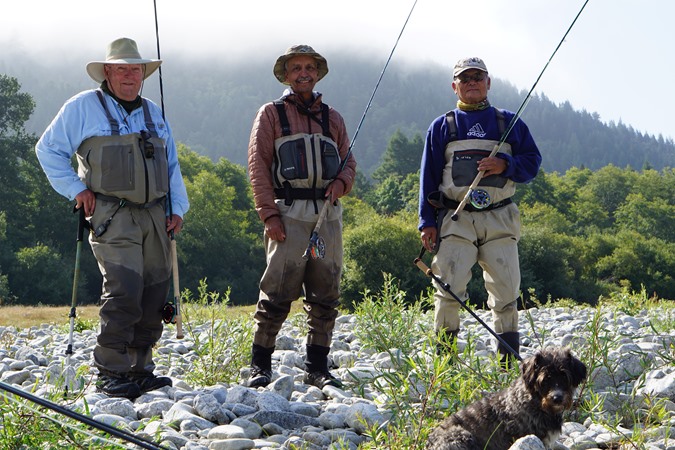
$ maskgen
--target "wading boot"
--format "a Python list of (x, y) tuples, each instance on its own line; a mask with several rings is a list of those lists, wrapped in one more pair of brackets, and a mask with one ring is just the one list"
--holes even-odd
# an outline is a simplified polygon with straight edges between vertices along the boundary
[(105, 394), (110, 397), (120, 397), (130, 399), (134, 399), (140, 396), (141, 391), (138, 385), (125, 376), (100, 375), (99, 373), (96, 383), (96, 389), (97, 391)]
[(251, 372), (250, 376), (246, 384), (249, 387), (264, 387), (270, 384), (272, 380), (271, 359), (272, 354), (274, 351), (274, 347), (270, 348), (266, 348), (256, 344), (253, 344), (252, 349)]
[(339, 388), (343, 388), (343, 383), (329, 372), (328, 367), (328, 354), (331, 348), (317, 345), (306, 345), (307, 355), (305, 363), (306, 367), (306, 373), (303, 379), (303, 383), (315, 386), (322, 389), (327, 386), (333, 386)]
[(503, 368), (508, 370), (509, 368), (518, 363), (519, 347), (519, 332), (505, 332), (498, 335), (512, 348), (513, 352), (506, 347), (502, 342), (498, 341), (497, 350), (500, 356), (500, 363)]
[(129, 377), (131, 381), (135, 382), (138, 386), (141, 393), (144, 393), (162, 388), (168, 386), (172, 386), (172, 380), (168, 377), (157, 376), (152, 373), (131, 373)]

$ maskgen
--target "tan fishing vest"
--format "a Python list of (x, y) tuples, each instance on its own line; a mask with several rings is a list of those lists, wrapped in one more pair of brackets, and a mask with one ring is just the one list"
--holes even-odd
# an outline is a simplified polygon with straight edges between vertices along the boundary
[[(299, 220), (316, 220), (316, 215), (322, 207), (325, 196), (325, 189), (336, 177), (340, 169), (341, 161), (337, 145), (330, 135), (329, 127), (328, 106), (322, 103), (322, 117), (320, 121), (323, 133), (301, 133), (291, 134), (289, 122), (285, 112), (283, 101), (279, 100), (274, 102), (278, 112), (283, 135), (275, 140), (275, 154), (271, 170), (275, 189), (275, 198), (284, 200), (277, 205), (283, 214)], [(340, 217), (342, 209), (339, 203), (335, 207), (329, 209), (327, 220), (334, 220)]]
[(288, 183), (293, 188), (323, 189), (336, 177), (340, 163), (340, 158), (336, 143), (331, 139), (321, 134), (308, 134), (300, 133), (288, 136), (283, 136), (275, 140), (275, 162), (273, 166), (273, 176), (276, 188), (282, 188)]
[(96, 91), (110, 123), (112, 136), (95, 136), (84, 140), (76, 152), (78, 163), (78, 174), (87, 187), (95, 193), (118, 198), (137, 204), (145, 204), (166, 196), (169, 189), (167, 154), (164, 140), (158, 137), (145, 100), (143, 98), (143, 108), (147, 130), (137, 133), (119, 135), (119, 124), (111, 115), (100, 90)]
[[(491, 140), (475, 139), (451, 141), (446, 147), (445, 153), (446, 164), (444, 168), (440, 190), (447, 198), (459, 202), (465, 197), (468, 188), (478, 174), (477, 162), (488, 156), (499, 142)], [(492, 203), (497, 203), (514, 195), (516, 187), (515, 182), (500, 175), (492, 175), (487, 177), (483, 177), (476, 188), (488, 192)], [(503, 143), (499, 152), (512, 155), (511, 146), (507, 143)]]

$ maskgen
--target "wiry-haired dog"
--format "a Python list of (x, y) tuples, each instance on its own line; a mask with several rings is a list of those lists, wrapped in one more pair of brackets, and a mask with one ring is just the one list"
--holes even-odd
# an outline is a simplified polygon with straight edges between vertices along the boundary
[(567, 349), (555, 348), (540, 351), (523, 362), (521, 375), (506, 389), (489, 395), (448, 417), (430, 434), (427, 446), (427, 450), (506, 450), (519, 438), (532, 434), (540, 438), (546, 447), (550, 448), (560, 434), (562, 427), (562, 412), (572, 406), (574, 390), (586, 377), (587, 371), (586, 366)]

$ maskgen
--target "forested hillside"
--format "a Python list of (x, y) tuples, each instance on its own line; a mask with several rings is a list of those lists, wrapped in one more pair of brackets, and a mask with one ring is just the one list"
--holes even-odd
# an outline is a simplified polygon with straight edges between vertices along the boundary
[[(524, 298), (570, 298), (576, 301), (594, 303), (598, 298), (635, 290), (649, 296), (675, 299), (675, 173), (673, 142), (642, 135), (621, 124), (604, 124), (591, 113), (573, 111), (569, 105), (555, 106), (544, 97), (535, 97), (524, 114), (544, 154), (544, 168), (532, 183), (518, 187), (516, 199), (524, 223), (520, 248)], [(280, 94), (282, 86), (272, 80), (269, 67), (241, 66), (234, 70), (207, 69), (192, 63), (166, 77), (166, 108), (179, 142), (179, 157), (191, 204), (178, 245), (181, 286), (195, 293), (202, 283), (215, 292), (228, 293), (234, 304), (255, 303), (260, 275), (265, 268), (261, 224), (256, 217), (244, 164), (250, 123), (259, 104)], [(412, 299), (429, 289), (429, 281), (412, 263), (420, 248), (417, 218), (418, 169), (424, 129), (433, 118), (452, 107), (445, 69), (418, 71), (400, 68), (388, 72), (360, 133), (354, 150), (362, 169), (353, 190), (345, 200), (344, 234), (343, 301), (350, 305), (382, 286), (384, 273), (393, 276)], [(76, 218), (68, 201), (53, 191), (36, 160), (34, 148), (38, 135), (65, 100), (87, 83), (83, 67), (76, 83), (64, 81), (66, 72), (37, 66), (22, 79), (0, 74), (0, 245), (0, 303), (67, 305), (71, 299), (75, 245)], [(352, 130), (356, 127), (379, 73), (371, 60), (350, 65), (333, 62), (330, 75), (321, 84), (329, 102), (342, 111)], [(95, 303), (100, 295), (100, 275), (87, 244), (82, 256), (79, 290), (81, 303)], [(497, 79), (493, 83), (493, 104), (516, 110), (526, 94)], [(472, 302), (481, 303), (486, 295), (478, 272), (469, 287)], [(156, 92), (148, 82), (145, 93)], [(448, 96), (438, 93), (447, 88)]]
[[(245, 165), (248, 140), (252, 120), (259, 106), (280, 96), (284, 87), (272, 76), (272, 63), (262, 55), (259, 60), (222, 62), (191, 60), (167, 60), (163, 66), (164, 104), (177, 140), (193, 150), (214, 160), (223, 157), (236, 164)], [(660, 169), (675, 166), (675, 146), (672, 140), (638, 133), (627, 124), (605, 123), (593, 112), (575, 111), (570, 104), (555, 105), (544, 94), (533, 96), (523, 115), (543, 153), (543, 168), (548, 172), (563, 172), (572, 167), (601, 168), (608, 164), (623, 167)], [(361, 171), (369, 176), (378, 167), (390, 137), (398, 130), (408, 137), (418, 134), (424, 135), (429, 124), (434, 118), (455, 107), (456, 98), (450, 87), (450, 68), (427, 63), (420, 67), (399, 64), (394, 60), (388, 67), (355, 142), (354, 151)], [(85, 73), (84, 63), (54, 66), (20, 57), (11, 59), (11, 65), (0, 56), (0, 72), (18, 77), (22, 90), (32, 96), (36, 103), (35, 112), (27, 124), (27, 130), (39, 135), (66, 99), (78, 91), (95, 86)], [(350, 135), (354, 134), (385, 62), (351, 55), (336, 55), (329, 60), (330, 74), (316, 86), (324, 95), (324, 100), (344, 115)], [(516, 111), (527, 95), (494, 73), (490, 101), (496, 106)], [(157, 76), (146, 81), (143, 94), (160, 102)], [(533, 80), (519, 80), (519, 84), (530, 84)]]

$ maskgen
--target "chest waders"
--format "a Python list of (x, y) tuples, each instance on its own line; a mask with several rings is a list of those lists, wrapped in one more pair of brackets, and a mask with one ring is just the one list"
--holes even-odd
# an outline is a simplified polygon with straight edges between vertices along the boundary
[(103, 276), (100, 315), (101, 327), (94, 350), (94, 363), (100, 375), (115, 379), (151, 379), (155, 365), (152, 359), (152, 347), (162, 335), (162, 311), (169, 291), (171, 268), (170, 239), (166, 232), (165, 198), (168, 192), (168, 164), (164, 140), (158, 137), (157, 129), (151, 117), (147, 101), (143, 98), (142, 105), (146, 130), (122, 135), (119, 124), (108, 109), (102, 91), (96, 91), (110, 125), (111, 135), (90, 137), (77, 150), (79, 175), (96, 195), (96, 208), (91, 220), (94, 231), (90, 236), (90, 244)]
[[(438, 335), (437, 352), (455, 354), (456, 350), (455, 344), (459, 328), (459, 306), (463, 308), (478, 320), (497, 340), (497, 349), (500, 354), (509, 354), (519, 359), (519, 336), (517, 330), (516, 287), (520, 281), (519, 271), (508, 270), (509, 265), (518, 264), (516, 241), (504, 237), (511, 236), (517, 237), (519, 224), (508, 209), (502, 208), (512, 203), (511, 197), (515, 191), (515, 182), (504, 177), (495, 175), (480, 179), (479, 189), (474, 189), (470, 201), (463, 209), (476, 214), (459, 221), (445, 220), (448, 210), (457, 208), (466, 193), (466, 189), (476, 177), (478, 161), (489, 156), (497, 141), (481, 139), (458, 140), (455, 110), (445, 113), (450, 137), (445, 149), (445, 165), (439, 190), (429, 194), (427, 201), (437, 209), (437, 227), (436, 254), (432, 262), (433, 270), (429, 269), (421, 258), (424, 253), (424, 246), (415, 264), (434, 281), (437, 289), (435, 296), (435, 327)], [(487, 326), (466, 304), (466, 287), (471, 277), (471, 267), (478, 261), (485, 272), (489, 266), (489, 277), (485, 279), (485, 286), (488, 292), (488, 305), (492, 311), (495, 330)], [(504, 133), (506, 126), (505, 116), (501, 110), (493, 108), (500, 135)], [(511, 155), (511, 149), (509, 144), (502, 144), (502, 152)], [(444, 272), (448, 282), (435, 275), (433, 271)], [(454, 284), (455, 292), (450, 289), (450, 284)]]
[(275, 195), (286, 233), (286, 241), (278, 242), (266, 238), (267, 266), (260, 282), (260, 295), (254, 319), (256, 323), (252, 348), (252, 371), (248, 386), (266, 386), (271, 380), (271, 355), (274, 350), (277, 335), (291, 308), (291, 304), (303, 295), (308, 327), (305, 367), (306, 371), (305, 382), (310, 384), (337, 383), (328, 372), (328, 355), (339, 302), (339, 281), (342, 259), (341, 220), (330, 220), (324, 226), (326, 240), (321, 239), (317, 246), (317, 252), (331, 257), (308, 260), (299, 258), (319, 212), (319, 202), (329, 203), (325, 199), (326, 187), (338, 175), (341, 162), (337, 145), (331, 135), (329, 125), (329, 106), (321, 104), (320, 117), (298, 105), (294, 105), (307, 119), (321, 125), (321, 133), (293, 133), (285, 109), (287, 103), (280, 99), (274, 102), (283, 135), (276, 139), (274, 157), (271, 169)]

